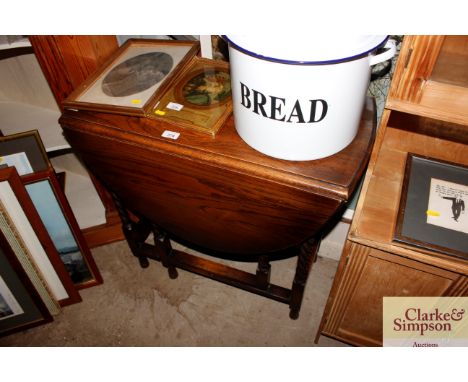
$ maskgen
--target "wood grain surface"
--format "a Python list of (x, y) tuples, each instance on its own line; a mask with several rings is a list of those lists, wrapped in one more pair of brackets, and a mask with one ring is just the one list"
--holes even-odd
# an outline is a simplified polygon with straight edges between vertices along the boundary
[(373, 100), (367, 101), (357, 137), (348, 147), (333, 156), (315, 161), (298, 162), (278, 160), (257, 152), (242, 141), (235, 130), (233, 119), (228, 120), (214, 139), (198, 132), (180, 129), (181, 136), (175, 141), (162, 138), (161, 134), (169, 126), (159, 121), (101, 113), (67, 111), (60, 120), (67, 138), (72, 146), (80, 155), (89, 169), (135, 214), (147, 217), (173, 235), (210, 249), (223, 252), (242, 254), (272, 252), (300, 244), (323, 230), (348, 200), (366, 167), (374, 137), (375, 116)]

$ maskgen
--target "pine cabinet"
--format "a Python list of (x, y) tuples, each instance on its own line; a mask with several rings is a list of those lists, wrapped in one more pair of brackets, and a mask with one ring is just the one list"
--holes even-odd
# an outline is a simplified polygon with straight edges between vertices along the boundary
[(468, 81), (468, 55), (466, 51), (468, 36), (406, 36), (402, 48), (361, 193), (319, 329), (317, 339), (322, 334), (359, 346), (382, 346), (382, 318), (383, 296), (468, 296), (468, 260), (393, 241), (403, 183), (407, 154), (411, 153), (468, 166)]
[(432, 36), (406, 36), (404, 39), (397, 67), (395, 71), (386, 106), (387, 108), (425, 116), (445, 121), (468, 125), (468, 36)]

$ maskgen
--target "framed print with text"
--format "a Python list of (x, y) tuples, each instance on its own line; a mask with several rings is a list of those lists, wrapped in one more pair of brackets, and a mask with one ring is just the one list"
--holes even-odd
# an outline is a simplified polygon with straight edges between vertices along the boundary
[(468, 259), (468, 203), (468, 167), (431, 158), (424, 157), (409, 153), (407, 159), (404, 179), (396, 227), (394, 235), (394, 241), (465, 259)]

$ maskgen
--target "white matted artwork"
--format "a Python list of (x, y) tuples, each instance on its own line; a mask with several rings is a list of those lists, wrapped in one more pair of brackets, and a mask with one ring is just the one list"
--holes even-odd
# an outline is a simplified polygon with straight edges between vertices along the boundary
[(155, 51), (155, 47), (138, 47), (126, 52), (115, 62), (112, 68), (108, 68), (96, 82), (85, 92), (81, 96), (77, 98), (77, 102), (104, 103), (117, 106), (135, 107), (136, 108), (146, 103), (149, 98), (158, 90), (163, 80), (174, 68), (189, 51), (191, 47), (185, 46), (165, 46), (163, 50)]
[(0, 320), (4, 320), (24, 313), (24, 311), (19, 303), (16, 299), (11, 291), (1, 276), (0, 277)]
[(14, 166), (20, 176), (32, 173), (33, 169), (31, 165), (25, 152), (20, 152), (8, 155), (0, 156), (0, 165)]
[(64, 105), (67, 108), (81, 109), (120, 113), (134, 115), (145, 115), (148, 106), (157, 102), (158, 97), (180, 68), (193, 56), (199, 51), (199, 41), (182, 41), (142, 39), (138, 40), (130, 39), (96, 72), (88, 78), (65, 100)]
[(412, 153), (408, 153), (402, 187), (398, 212), (393, 239), (397, 242), (446, 255), (468, 259), (468, 222), (465, 204), (468, 199), (468, 167), (462, 164), (449, 162), (436, 158), (425, 157)]
[(463, 185), (434, 178), (431, 178), (429, 200), (427, 212), (427, 223), (453, 230), (468, 233), (468, 215), (466, 212), (466, 202), (468, 199), (468, 186)]

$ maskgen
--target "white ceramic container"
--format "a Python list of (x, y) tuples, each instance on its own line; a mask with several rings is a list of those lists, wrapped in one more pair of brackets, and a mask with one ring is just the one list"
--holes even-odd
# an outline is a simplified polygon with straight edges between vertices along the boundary
[[(359, 36), (350, 38), (308, 39), (304, 41), (293, 38), (283, 37), (279, 39), (263, 36), (230, 36), (224, 36), (229, 44), (234, 118), (237, 132), (245, 142), (255, 149), (267, 155), (280, 159), (301, 161), (318, 159), (335, 154), (350, 144), (356, 135), (370, 78), (372, 66), (392, 58), (395, 53), (395, 44), (385, 36)], [(375, 56), (376, 50), (384, 45), (390, 49)]]

